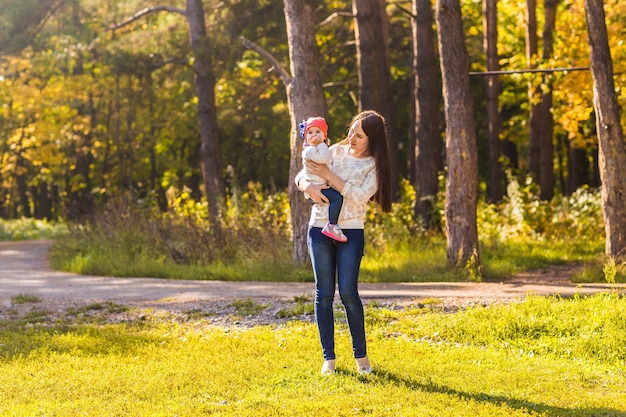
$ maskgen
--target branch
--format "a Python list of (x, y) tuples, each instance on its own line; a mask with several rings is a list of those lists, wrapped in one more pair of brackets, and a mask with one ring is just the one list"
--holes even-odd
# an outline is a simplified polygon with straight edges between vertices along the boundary
[[(387, 5), (388, 6), (392, 4), (398, 8), (401, 12), (411, 17), (411, 19), (416, 19), (417, 17), (418, 16), (414, 15), (410, 8), (404, 7), (401, 3), (409, 3), (411, 2), (405, 1), (389, 1), (388, 0)], [(409, 7), (412, 6), (409, 4), (409, 5)]]
[(527, 73), (552, 73), (557, 72), (580, 71), (586, 71), (591, 69), (588, 67), (571, 67), (567, 68), (540, 69), (507, 70), (501, 71), (470, 72), (469, 76), (492, 75), (516, 74)]
[(149, 7), (142, 9), (126, 20), (118, 24), (115, 24), (109, 29), (113, 31), (128, 25), (141, 18), (147, 15), (163, 11), (173, 12), (182, 14), (186, 16), (186, 11), (180, 8), (168, 6), (157, 6), (153, 7)]
[(193, 71), (193, 65), (191, 65), (187, 59), (183, 58), (171, 58), (167, 60), (164, 60), (161, 59), (151, 65), (150, 68), (152, 70), (156, 70), (170, 64), (181, 65), (191, 68)]
[(351, 86), (358, 86), (358, 82), (356, 81), (333, 81), (335, 82), (331, 82), (323, 83), (322, 87), (324, 88), (328, 88), (346, 85)]
[(258, 53), (273, 65), (273, 70), (277, 71), (281, 77), (285, 85), (288, 85), (291, 81), (292, 78), (288, 71), (282, 66), (280, 62), (269, 53), (260, 46), (244, 37), (240, 36), (239, 38), (245, 47), (252, 50), (256, 51)]
[(334, 12), (317, 26), (321, 27), (329, 23), (334, 19), (340, 16), (343, 16), (352, 18), (355, 16), (350, 12)]

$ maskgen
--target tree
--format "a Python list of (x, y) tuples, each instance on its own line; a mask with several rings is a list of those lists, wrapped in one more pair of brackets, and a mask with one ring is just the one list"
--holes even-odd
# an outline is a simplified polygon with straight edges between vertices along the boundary
[(323, 92), (321, 79), (319, 71), (318, 52), (315, 36), (316, 23), (314, 9), (316, 5), (310, 1), (302, 0), (285, 0), (284, 9), (288, 38), (290, 62), (290, 72), (285, 69), (275, 57), (253, 42), (244, 38), (241, 39), (247, 47), (256, 51), (273, 65), (274, 70), (278, 71), (286, 88), (291, 123), (290, 136), (290, 163), (288, 193), (291, 212), (293, 239), (293, 249), (292, 258), (295, 264), (305, 265), (309, 260), (307, 244), (307, 235), (310, 206), (303, 197), (302, 193), (298, 190), (294, 181), (296, 175), (302, 167), (302, 139), (299, 135), (299, 123), (309, 117), (316, 116), (326, 117), (327, 111), (326, 101)]
[(479, 259), (476, 214), (478, 195), (478, 161), (474, 121), (473, 102), (469, 80), (469, 57), (465, 45), (462, 18), (459, 0), (438, 0), (436, 16), (438, 27), (438, 41), (440, 53), (440, 64), (442, 76), (446, 126), (446, 160), (448, 172), (446, 191), (445, 214), (447, 238), (447, 257), (451, 265), (457, 267), (478, 266)]
[(114, 26), (113, 30), (118, 29), (150, 14), (165, 11), (183, 14), (187, 20), (191, 47), (194, 57), (193, 65), (195, 86), (198, 99), (198, 114), (200, 129), (201, 147), (200, 145), (201, 165), (204, 183), (204, 189), (208, 203), (210, 223), (216, 232), (220, 232), (220, 211), (222, 206), (224, 190), (219, 151), (219, 132), (217, 124), (217, 109), (215, 103), (215, 78), (212, 67), (211, 42), (207, 35), (202, 0), (187, 0), (185, 10), (173, 7), (161, 6), (146, 8), (138, 12), (127, 20)]
[[(503, 195), (504, 178), (500, 161), (501, 151), (500, 140), (499, 136), (500, 130), (499, 102), (500, 86), (500, 80), (498, 74), (486, 75), (486, 88), (487, 132), (487, 138), (489, 153), (489, 166), (488, 199), (492, 202), (497, 202), (501, 200)], [(497, 4), (498, 0), (483, 0), (483, 45), (486, 55), (486, 64), (487, 71), (498, 71), (500, 68), (497, 47), (498, 31), (497, 26)]]
[[(539, 86), (535, 85), (531, 77), (528, 82), (529, 117), (528, 124), (528, 164), (529, 170), (535, 181), (540, 181), (540, 156), (539, 107), (540, 91)], [(527, 0), (526, 19), (526, 64), (529, 69), (536, 68), (537, 64), (538, 45), (537, 34), (536, 0)]]
[(437, 194), (439, 189), (438, 174), (443, 168), (442, 158), (443, 144), (440, 133), (439, 113), (440, 91), (440, 81), (437, 69), (437, 63), (435, 35), (433, 28), (434, 19), (430, 0), (412, 0), (411, 22), (413, 46), (413, 93), (414, 111), (413, 120), (414, 128), (412, 133), (414, 144), (411, 157), (411, 180), (416, 193), (415, 200), (414, 215), (426, 229), (438, 226), (439, 215), (436, 211)]
[[(540, 198), (543, 200), (549, 200), (553, 198), (554, 194), (555, 181), (554, 164), (554, 147), (553, 143), (554, 139), (554, 123), (552, 114), (553, 98), (553, 84), (549, 74), (543, 74), (542, 79), (542, 85), (538, 113), (540, 174), (539, 172)], [(542, 60), (544, 63), (549, 62), (553, 54), (553, 44), (554, 30), (558, 0), (546, 0), (544, 3), (544, 13), (545, 17), (543, 35), (543, 43)]]
[(198, 98), (198, 112), (200, 128), (201, 145), (200, 149), (202, 173), (209, 210), (209, 219), (215, 230), (220, 231), (220, 211), (222, 207), (224, 190), (219, 149), (220, 143), (219, 132), (217, 124), (217, 110), (215, 102), (215, 78), (212, 67), (211, 46), (211, 40), (207, 35), (202, 0), (187, 0), (185, 14), (188, 22), (191, 47), (195, 58), (194, 65), (194, 76)]
[(63, 4), (63, 0), (3, 0), (0, 6), (0, 56), (4, 54), (13, 54), (17, 53), (32, 43), (35, 37), (43, 27), (48, 20)]
[(390, 153), (393, 187), (394, 192), (398, 189), (399, 177), (398, 143), (395, 112), (392, 92), (390, 55), (388, 41), (388, 17), (385, 10), (385, 0), (353, 0), (353, 12), (355, 23), (355, 35), (356, 41), (359, 84), (359, 111), (366, 110), (375, 110), (385, 117), (388, 127), (388, 133), (390, 144)]
[(286, 83), (291, 123), (290, 139), (291, 159), (289, 175), (289, 187), (288, 192), (292, 215), (293, 233), (293, 260), (298, 264), (304, 264), (308, 261), (307, 238), (307, 227), (310, 207), (294, 183), (295, 176), (302, 167), (301, 155), (302, 149), (302, 141), (299, 135), (298, 125), (303, 119), (313, 116), (326, 116), (327, 112), (326, 102), (323, 92), (318, 62), (318, 51), (315, 36), (315, 15), (314, 10), (315, 4), (309, 0), (284, 0), (288, 36), (291, 76)]
[(596, 127), (599, 145), (599, 164), (602, 187), (602, 204), (606, 235), (606, 255), (618, 262), (626, 260), (626, 204), (626, 156), (623, 131), (620, 119), (620, 111), (617, 99), (613, 77), (613, 63), (609, 46), (603, 4), (602, 0), (584, 0), (591, 59), (591, 67), (593, 82), (593, 101), (596, 114)]

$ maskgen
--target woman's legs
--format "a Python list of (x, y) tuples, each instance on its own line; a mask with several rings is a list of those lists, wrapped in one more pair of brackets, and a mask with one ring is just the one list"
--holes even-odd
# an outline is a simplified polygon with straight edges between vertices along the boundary
[(343, 231), (348, 238), (347, 242), (338, 244), (336, 258), (339, 293), (346, 312), (347, 319), (352, 341), (354, 357), (358, 359), (363, 358), (367, 356), (366, 346), (363, 305), (358, 290), (358, 279), (361, 261), (364, 249), (364, 231), (361, 229), (349, 229)]
[(310, 227), (308, 231), (308, 247), (314, 273), (316, 286), (315, 305), (315, 315), (320, 337), (323, 352), (323, 356), (326, 361), (335, 359), (334, 342), (334, 326), (333, 303), (335, 291), (336, 251), (337, 242), (323, 235), (320, 228), (314, 228)]
[(326, 361), (336, 359), (334, 348), (334, 326), (333, 303), (335, 291), (335, 277), (338, 276), (339, 292), (345, 309), (352, 340), (354, 357), (358, 359), (366, 357), (366, 347), (363, 306), (358, 290), (358, 278), (364, 247), (364, 233), (362, 229), (349, 229), (344, 231), (348, 237), (348, 242), (338, 242), (327, 238), (320, 233), (320, 229), (310, 227), (308, 233), (308, 246), (316, 282), (315, 315), (323, 351), (323, 356)]

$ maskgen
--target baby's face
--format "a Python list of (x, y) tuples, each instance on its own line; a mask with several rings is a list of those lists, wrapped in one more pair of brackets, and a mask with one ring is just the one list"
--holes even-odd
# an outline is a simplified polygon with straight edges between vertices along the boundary
[(307, 130), (306, 136), (306, 140), (309, 145), (311, 145), (315, 146), (321, 143), (325, 140), (325, 137), (323, 132), (319, 127), (313, 126)]

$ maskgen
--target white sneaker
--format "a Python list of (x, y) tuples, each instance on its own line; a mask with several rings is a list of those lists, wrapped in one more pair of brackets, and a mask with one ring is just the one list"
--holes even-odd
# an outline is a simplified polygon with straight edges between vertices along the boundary
[(328, 361), (324, 361), (323, 368), (322, 366), (321, 374), (325, 376), (331, 375), (335, 373), (335, 365), (336, 361), (334, 360), (326, 360)]

